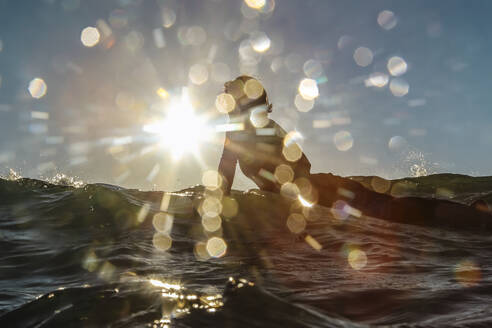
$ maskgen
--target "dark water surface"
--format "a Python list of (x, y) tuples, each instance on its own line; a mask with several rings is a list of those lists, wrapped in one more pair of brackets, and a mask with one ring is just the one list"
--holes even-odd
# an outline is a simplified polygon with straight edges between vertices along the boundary
[[(232, 194), (233, 198), (217, 202), (216, 193), (197, 187), (177, 193), (145, 192), (98, 184), (78, 188), (54, 185), (35, 180), (21, 179), (14, 181), (0, 179), (0, 327), (154, 327), (355, 327), (371, 325), (390, 325), (398, 327), (492, 327), (492, 238), (488, 232), (478, 230), (456, 231), (439, 228), (392, 223), (374, 218), (333, 215), (330, 209), (319, 206), (299, 208), (297, 203), (273, 194), (254, 192)], [(210, 212), (219, 212), (223, 210), (222, 220), (213, 219)], [(301, 215), (292, 219), (286, 224), (291, 213)], [(303, 231), (295, 235), (290, 230)]]

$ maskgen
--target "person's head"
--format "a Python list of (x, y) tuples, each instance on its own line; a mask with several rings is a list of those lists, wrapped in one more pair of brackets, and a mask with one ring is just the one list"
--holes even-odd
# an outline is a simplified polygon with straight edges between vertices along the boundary
[(235, 110), (238, 115), (258, 106), (265, 105), (269, 114), (272, 110), (272, 106), (269, 102), (267, 94), (261, 83), (256, 79), (250, 76), (242, 75), (235, 79), (224, 84), (224, 91), (233, 96), (236, 102), (236, 106)]

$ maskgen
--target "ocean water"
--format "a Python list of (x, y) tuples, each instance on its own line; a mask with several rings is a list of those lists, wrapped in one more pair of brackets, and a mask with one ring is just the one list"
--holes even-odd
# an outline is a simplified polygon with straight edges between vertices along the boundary
[[(146, 192), (101, 184), (66, 186), (30, 179), (2, 180), (0, 184), (0, 327), (363, 327), (377, 325), (400, 327), (492, 327), (492, 239), (490, 232), (474, 228), (457, 230), (395, 223), (374, 218), (335, 215), (331, 209), (320, 206), (303, 208), (296, 202), (277, 195), (256, 191), (231, 193), (232, 199), (218, 200), (217, 193), (200, 186), (174, 193)], [(452, 196), (473, 201), (472, 182), (466, 191), (455, 190)], [(220, 219), (209, 213), (223, 213)], [(482, 186), (477, 196), (485, 193)], [(430, 192), (421, 196), (433, 197)]]

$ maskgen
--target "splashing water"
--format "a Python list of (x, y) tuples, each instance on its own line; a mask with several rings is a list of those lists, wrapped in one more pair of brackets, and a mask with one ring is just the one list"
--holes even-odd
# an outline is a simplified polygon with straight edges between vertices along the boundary
[(74, 177), (68, 176), (62, 173), (57, 173), (56, 175), (50, 178), (46, 179), (46, 181), (52, 184), (56, 185), (69, 186), (77, 188), (81, 188), (81, 187), (85, 186), (85, 184), (82, 180), (78, 180), (78, 179)]

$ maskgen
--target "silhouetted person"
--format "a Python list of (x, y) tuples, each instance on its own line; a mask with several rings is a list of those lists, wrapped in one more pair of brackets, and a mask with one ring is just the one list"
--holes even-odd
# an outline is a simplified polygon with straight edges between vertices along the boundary
[[(245, 175), (256, 183), (261, 190), (279, 192), (281, 185), (274, 175), (277, 168), (281, 165), (285, 165), (287, 170), (292, 169), (293, 179), (301, 177), (309, 177), (311, 164), (293, 139), (290, 147), (297, 147), (299, 157), (294, 161), (288, 161), (282, 153), (284, 148), (284, 141), (287, 134), (279, 125), (268, 117), (272, 107), (268, 100), (266, 92), (257, 80), (247, 76), (240, 76), (236, 80), (225, 83), (225, 92), (233, 96), (235, 100), (235, 108), (229, 114), (231, 128), (236, 130), (227, 132), (224, 145), (224, 149), (219, 166), (219, 172), (224, 177), (225, 192), (229, 194), (233, 181), (237, 162)], [(250, 94), (254, 93), (255, 98), (251, 99), (245, 92), (246, 87), (251, 89)]]
[(273, 106), (269, 103), (267, 94), (260, 82), (250, 76), (240, 76), (234, 80), (226, 83), (224, 91), (234, 99), (234, 106), (229, 113), (230, 122), (218, 170), (223, 178), (224, 193), (229, 194), (232, 186), (237, 163), (244, 174), (253, 181), (262, 190), (276, 192), (305, 201), (335, 208), (340, 215), (349, 215), (358, 216), (362, 214), (404, 223), (429, 225), (442, 224), (453, 227), (477, 226), (477, 222), (473, 223), (469, 220), (478, 220), (481, 227), (491, 227), (492, 215), (465, 205), (449, 201), (414, 197), (397, 198), (369, 190), (359, 183), (350, 179), (324, 173), (310, 174), (311, 164), (296, 142), (296, 132), (287, 133), (275, 122), (267, 117)]

